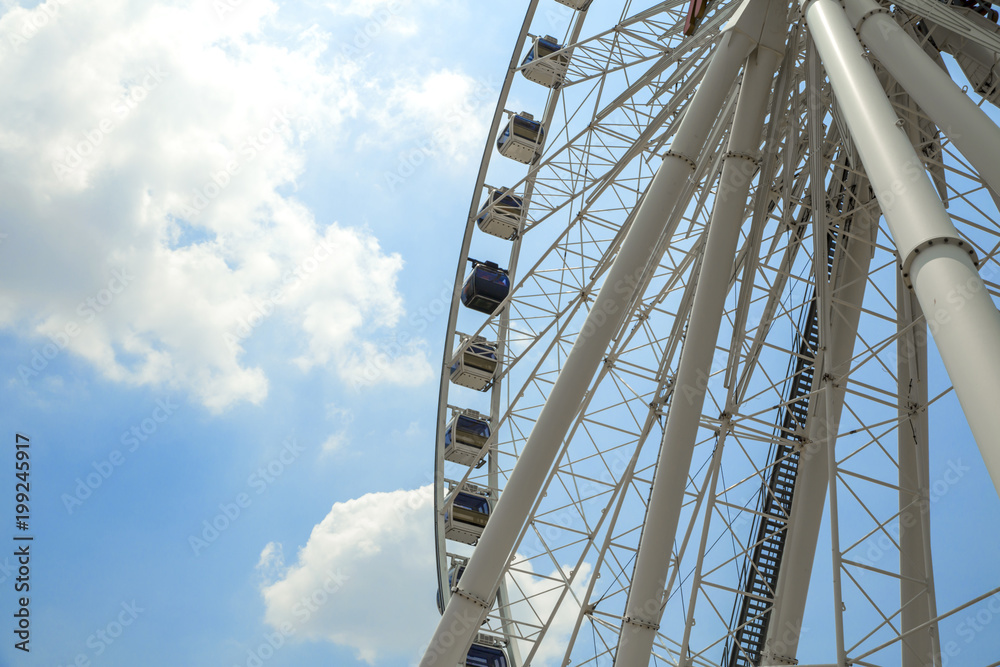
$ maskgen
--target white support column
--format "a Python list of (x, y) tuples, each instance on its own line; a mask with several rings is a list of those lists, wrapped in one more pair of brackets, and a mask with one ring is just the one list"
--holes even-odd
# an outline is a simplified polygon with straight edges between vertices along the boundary
[(704, 378), (708, 377), (717, 340), (742, 220), (750, 185), (747, 162), (758, 161), (767, 104), (781, 52), (761, 45), (747, 62), (711, 220), (695, 297), (654, 478), (615, 661), (616, 667), (644, 667), (648, 664), (662, 610), (662, 603), (680, 511), (705, 397)]
[(462, 661), (488, 610), (499, 578), (512, 555), (515, 540), (530, 512), (596, 370), (623, 315), (624, 308), (645, 265), (650, 259), (666, 220), (678, 198), (737, 75), (740, 65), (754, 45), (744, 33), (730, 31), (722, 38), (698, 91), (690, 102), (670, 150), (657, 172), (626, 238), (539, 417), (462, 578), (443, 615), (420, 663), (421, 667), (454, 667)]
[(929, 433), (926, 407), (928, 402), (926, 326), (917, 299), (898, 279), (897, 290), (897, 326), (900, 336), (897, 342), (897, 370), (900, 425), (898, 430), (900, 583), (901, 616), (900, 631), (905, 636), (901, 643), (902, 667), (932, 667), (940, 665), (940, 656), (937, 650), (937, 624), (931, 622), (937, 615), (931, 562), (928, 488), (929, 478)]
[(904, 133), (896, 125), (898, 120), (870, 64), (864, 58), (863, 50), (842, 7), (834, 0), (801, 0), (809, 27), (858, 150), (887, 221), (899, 255), (903, 278), (912, 286), (927, 317), (934, 339), (995, 486), (1000, 494), (1000, 431), (994, 422), (995, 400), (1000, 394), (1000, 317), (970, 255), (971, 248), (959, 237), (917, 155)]
[(971, 100), (951, 78), (893, 19), (887, 10), (871, 0), (845, 0), (847, 15), (865, 44), (892, 75), (978, 171), (995, 193), (1000, 191), (1000, 130), (984, 111)]
[[(844, 616), (845, 608), (843, 600), (842, 575), (842, 553), (840, 543), (838, 484), (838, 471), (835, 447), (835, 435), (831, 433), (826, 448), (829, 475), (828, 490), (830, 509), (829, 517), (831, 540), (832, 578), (833, 586), (833, 605), (835, 632), (835, 643), (838, 667), (848, 667), (844, 629)], [(832, 414), (834, 410), (835, 386), (830, 376), (825, 376), (822, 385), (821, 397), (825, 402), (827, 414)]]

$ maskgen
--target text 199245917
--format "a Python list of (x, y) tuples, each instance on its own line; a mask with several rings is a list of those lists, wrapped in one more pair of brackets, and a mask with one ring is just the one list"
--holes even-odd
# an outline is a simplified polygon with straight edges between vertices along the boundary
[(28, 534), (30, 515), (30, 439), (20, 434), (16, 434), (15, 445), (15, 527), (19, 532), (14, 535), (14, 555), (18, 564), (17, 576), (14, 580), (14, 589), (17, 596), (17, 609), (14, 615), (16, 626), (14, 630), (16, 649), (30, 653), (30, 614), (29, 607), (30, 599), (28, 595), (30, 591), (30, 548), (33, 537)]

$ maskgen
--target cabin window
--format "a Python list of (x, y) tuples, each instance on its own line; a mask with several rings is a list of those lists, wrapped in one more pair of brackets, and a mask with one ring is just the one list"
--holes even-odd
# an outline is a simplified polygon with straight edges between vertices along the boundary
[(478, 645), (472, 645), (466, 659), (466, 663), (467, 667), (508, 667), (508, 663), (503, 651), (497, 648)]
[(459, 440), (464, 440), (480, 446), (484, 444), (488, 439), (490, 435), (490, 427), (486, 422), (468, 417), (461, 414), (457, 420), (456, 425)]

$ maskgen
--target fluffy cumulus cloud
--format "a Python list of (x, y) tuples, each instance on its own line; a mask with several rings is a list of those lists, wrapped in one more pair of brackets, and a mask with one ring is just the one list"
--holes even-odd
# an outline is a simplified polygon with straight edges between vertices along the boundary
[(441, 69), (428, 73), (424, 78), (402, 77), (395, 81), (385, 93), (386, 102), (383, 108), (372, 111), (379, 130), (378, 135), (366, 135), (363, 140), (371, 142), (390, 142), (404, 145), (414, 137), (422, 138), (416, 147), (428, 157), (438, 157), (451, 164), (466, 168), (471, 158), (479, 158), (484, 137), (487, 133), (501, 79), (477, 79), (457, 70)]
[(269, 572), (273, 580), (266, 581), (262, 592), (266, 605), (266, 621), (276, 628), (290, 622), (299, 639), (325, 640), (354, 650), (358, 658), (372, 664), (388, 656), (412, 657), (433, 630), (435, 619), (435, 578), (432, 529), (432, 499), (430, 486), (415, 490), (368, 494), (358, 499), (335, 504), (327, 516), (313, 530), (296, 563), (282, 572), (275, 572), (274, 563), (280, 548), (270, 543), (261, 555), (261, 573)]
[[(294, 196), (310, 137), (334, 137), (364, 106), (357, 92), (366, 88), (355, 61), (339, 54), (322, 29), (286, 25), (272, 0), (148, 2), (48, 0), (31, 9), (14, 7), (0, 17), (0, 83), (7, 92), (0, 101), (0, 233), (0, 326), (86, 360), (107, 378), (132, 385), (166, 385), (190, 392), (208, 408), (220, 411), (240, 401), (260, 402), (269, 392), (266, 370), (247, 353), (248, 339), (265, 323), (293, 327), (297, 364), (304, 370), (327, 365), (348, 382), (366, 369), (360, 360), (372, 344), (367, 332), (393, 327), (405, 312), (395, 283), (404, 263), (398, 255), (385, 252), (371, 232), (348, 221), (320, 220)], [(388, 360), (377, 381), (415, 383), (430, 376), (420, 341)], [(41, 360), (18, 371), (25, 382), (36, 380)]]
[[(432, 488), (428, 486), (415, 490), (368, 494), (360, 498), (335, 504), (327, 516), (313, 530), (294, 565), (286, 568), (281, 545), (269, 542), (260, 555), (258, 570), (265, 581), (261, 591), (266, 605), (266, 621), (276, 629), (290, 623), (298, 639), (325, 640), (354, 650), (359, 659), (375, 665), (393, 657), (416, 658), (436, 627), (434, 552), (432, 522)], [(526, 620), (534, 620), (536, 612), (546, 617), (559, 597), (551, 582), (557, 573), (535, 578), (529, 563), (517, 575), (512, 594), (532, 601), (530, 607), (525, 603), (515, 604), (515, 613)], [(577, 608), (570, 595), (554, 618), (548, 640), (535, 657), (539, 667), (558, 665), (576, 618)], [(586, 587), (591, 566), (584, 564), (573, 589), (579, 598)]]

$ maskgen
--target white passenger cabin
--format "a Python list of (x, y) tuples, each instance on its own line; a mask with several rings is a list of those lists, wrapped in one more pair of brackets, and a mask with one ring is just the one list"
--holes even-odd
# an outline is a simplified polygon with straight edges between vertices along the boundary
[(483, 391), (489, 388), (496, 374), (498, 368), (497, 351), (497, 343), (488, 341), (479, 335), (473, 338), (462, 336), (460, 344), (451, 361), (450, 370), (450, 380), (456, 384), (479, 391)]
[(481, 453), (484, 446), (489, 440), (491, 433), (489, 418), (473, 410), (464, 410), (455, 414), (446, 428), (444, 438), (444, 458), (449, 461), (463, 465), (480, 467), (485, 461)]
[(447, 539), (471, 545), (476, 544), (487, 524), (491, 509), (489, 498), (489, 491), (471, 484), (465, 484), (459, 489), (453, 490), (446, 502), (445, 509), (445, 535)]
[(486, 200), (479, 212), (477, 219), (477, 223), (480, 229), (486, 233), (499, 238), (507, 240), (513, 239), (519, 233), (526, 216), (526, 211), (521, 197), (515, 195), (507, 188), (496, 188), (490, 187)]
[(565, 79), (570, 59), (566, 50), (551, 36), (535, 37), (532, 45), (521, 64), (521, 72), (529, 80), (549, 88), (554, 88), (562, 84)]
[(544, 129), (539, 121), (535, 121), (533, 115), (522, 111), (521, 113), (512, 115), (497, 140), (497, 146), (499, 151), (503, 156), (525, 164), (531, 164), (537, 161), (541, 155), (544, 141)]

